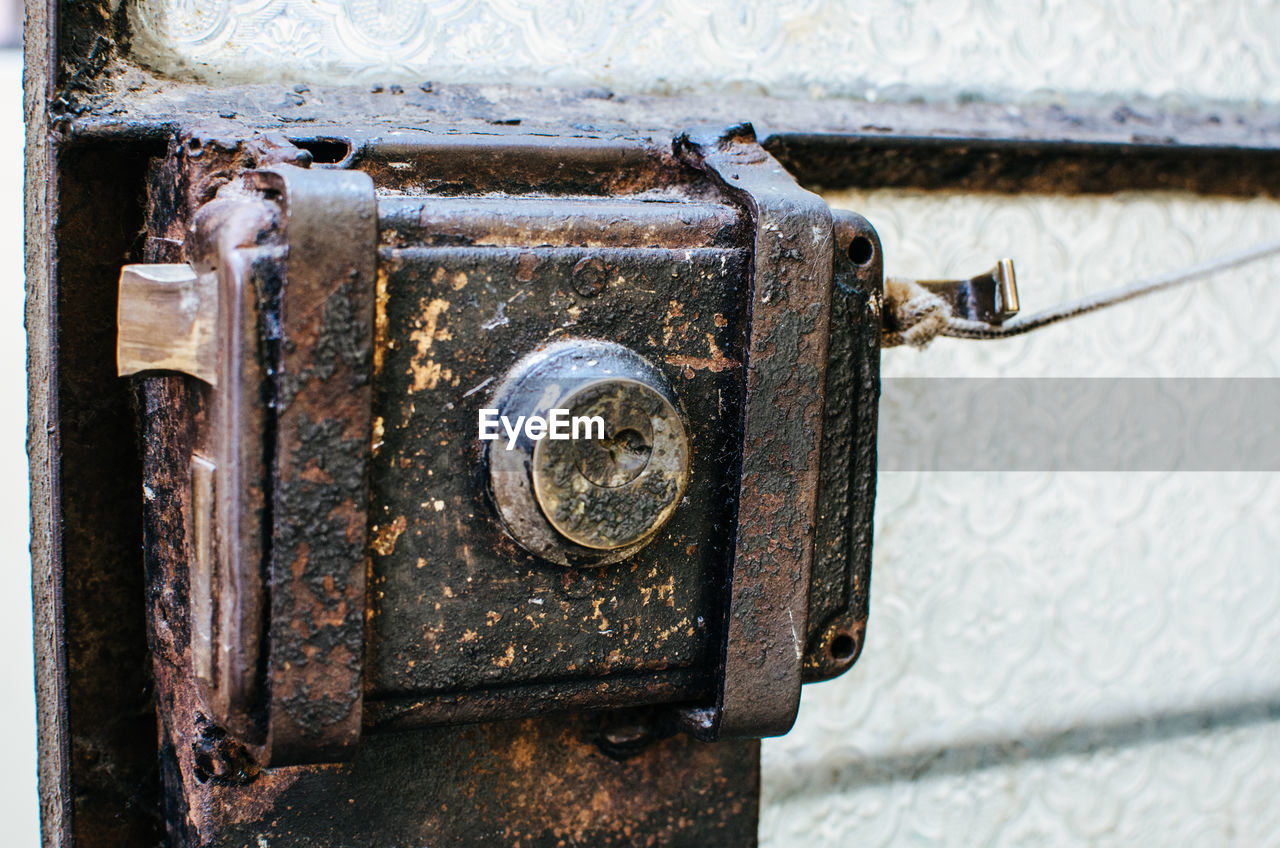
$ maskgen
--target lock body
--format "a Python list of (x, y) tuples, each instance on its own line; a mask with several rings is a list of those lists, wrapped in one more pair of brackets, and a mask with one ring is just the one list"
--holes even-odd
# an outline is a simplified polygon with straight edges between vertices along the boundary
[[(366, 732), (649, 704), (703, 738), (785, 732), (794, 716), (801, 683), (847, 670), (861, 648), (869, 570), (881, 273), (874, 230), (858, 216), (835, 213), (797, 186), (742, 128), (679, 140), (465, 136), (412, 132), (341, 140), (352, 152), (338, 168), (260, 162), (192, 212), (185, 258), (202, 280), (215, 276), (222, 347), (216, 385), (198, 384), (202, 410), (191, 423), (191, 635), (199, 702), (261, 761), (276, 764), (346, 759)], [(558, 403), (571, 416), (601, 420), (599, 439), (479, 438), (485, 412), (544, 417)], [(181, 142), (174, 166), (192, 179), (210, 164)], [(861, 265), (849, 256), (855, 239), (875, 246)]]

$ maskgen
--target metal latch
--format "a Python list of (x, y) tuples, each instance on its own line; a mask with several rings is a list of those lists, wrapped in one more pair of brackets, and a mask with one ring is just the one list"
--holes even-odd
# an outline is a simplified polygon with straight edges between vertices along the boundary
[[(998, 261), (994, 267), (985, 273), (964, 280), (919, 280), (914, 282), (944, 299), (948, 304), (951, 314), (962, 319), (995, 325), (999, 325), (1019, 312), (1019, 301), (1013, 260), (1005, 258)], [(899, 279), (890, 277), (891, 282)]]
[[(180, 266), (128, 266), (121, 275), (118, 358), (121, 374), (187, 373), (203, 399), (188, 460), (188, 548), (192, 668), (185, 672), (212, 718), (270, 765), (346, 759), (364, 731), (649, 704), (668, 722), (705, 738), (786, 733), (796, 716), (801, 683), (847, 670), (859, 655), (866, 625), (882, 292), (881, 249), (874, 229), (859, 215), (832, 210), (793, 179), (742, 126), (672, 139), (398, 133), (341, 139), (353, 151), (341, 168), (282, 164), (245, 172), (192, 214)], [(210, 166), (194, 158), (181, 163), (191, 173)]]

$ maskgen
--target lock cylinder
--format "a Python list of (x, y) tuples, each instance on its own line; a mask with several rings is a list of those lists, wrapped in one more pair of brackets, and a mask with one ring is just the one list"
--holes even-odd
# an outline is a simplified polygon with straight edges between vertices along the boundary
[(640, 355), (617, 343), (594, 340), (569, 340), (556, 343), (518, 362), (494, 393), (493, 407), (482, 411), (481, 439), (485, 441), (491, 492), (495, 506), (509, 534), (529, 552), (562, 565), (605, 565), (632, 555), (651, 539), (679, 507), (690, 477), (690, 441), (674, 395), (661, 372)]

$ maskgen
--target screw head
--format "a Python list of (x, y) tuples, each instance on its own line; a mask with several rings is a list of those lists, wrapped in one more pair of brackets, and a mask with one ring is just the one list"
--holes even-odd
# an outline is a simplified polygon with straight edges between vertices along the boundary
[(594, 257), (588, 257), (580, 260), (574, 267), (572, 273), (571, 283), (575, 291), (582, 297), (593, 297), (605, 288), (609, 270), (603, 261)]
[(568, 411), (570, 439), (518, 439), (514, 447), (487, 442), (491, 489), (498, 512), (511, 535), (530, 552), (565, 565), (603, 564), (620, 560), (640, 549), (676, 511), (689, 480), (690, 450), (687, 431), (668, 385), (659, 370), (631, 350), (610, 342), (583, 340), (558, 343), (518, 363), (494, 395), (501, 414), (514, 421), (518, 416), (547, 415), (554, 408)]

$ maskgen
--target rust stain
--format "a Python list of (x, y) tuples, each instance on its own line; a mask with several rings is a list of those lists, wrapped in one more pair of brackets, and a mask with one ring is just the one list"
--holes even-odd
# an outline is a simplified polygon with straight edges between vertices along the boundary
[(738, 367), (739, 363), (735, 360), (725, 355), (716, 343), (712, 334), (706, 333), (706, 339), (710, 355), (706, 357), (696, 357), (673, 354), (665, 357), (665, 361), (669, 364), (688, 369), (699, 370), (709, 370), (715, 374)]
[(331, 484), (334, 482), (332, 477), (328, 472), (314, 464), (309, 464), (299, 475), (300, 479), (317, 484)]
[(606, 601), (602, 598), (595, 598), (590, 601), (593, 611), (592, 618), (599, 619), (598, 631), (605, 632), (609, 630), (609, 619), (601, 612), (601, 605)]
[(669, 574), (665, 583), (649, 586), (643, 586), (639, 589), (642, 599), (642, 605), (647, 606), (653, 600), (666, 601), (667, 605), (674, 608), (674, 577)]
[(398, 538), (405, 531), (407, 524), (405, 517), (401, 514), (391, 524), (374, 527), (374, 537), (370, 546), (378, 555), (387, 556), (394, 552)]
[(453, 375), (451, 369), (443, 368), (439, 363), (429, 359), (424, 363), (414, 362), (411, 368), (414, 377), (414, 381), (410, 388), (411, 392), (436, 389), (442, 379), (447, 382), (451, 380)]
[(678, 300), (672, 299), (668, 302), (668, 307), (663, 320), (663, 334), (662, 345), (671, 346), (677, 333), (683, 336), (690, 326), (688, 321), (680, 322), (678, 327), (673, 321), (684, 316), (683, 307)]
[(388, 326), (387, 307), (389, 300), (389, 270), (380, 262), (376, 272), (375, 301), (375, 338), (373, 352), (373, 367), (375, 375), (380, 374), (383, 368), (384, 357), (388, 342)]
[(539, 262), (538, 257), (532, 253), (522, 253), (517, 260), (517, 270), (515, 276), (516, 280), (523, 283), (529, 282), (533, 279), (534, 273)]
[[(453, 375), (451, 369), (445, 369), (428, 357), (432, 344), (440, 337), (439, 333), (441, 317), (449, 308), (449, 302), (435, 297), (423, 308), (422, 323), (419, 328), (410, 333), (410, 339), (417, 347), (410, 365), (410, 373), (415, 377), (409, 392), (416, 392), (425, 389), (434, 389), (442, 377), (446, 380), (452, 379)], [(450, 338), (446, 331), (444, 338)]]
[(260, 821), (270, 815), (277, 802), (301, 776), (297, 769), (261, 770), (252, 785), (252, 791), (246, 791), (236, 786), (216, 786), (212, 793), (222, 803), (212, 802), (209, 807), (225, 813), (227, 823), (234, 824)]
[(691, 629), (691, 622), (687, 616), (669, 627), (661, 629), (655, 638), (655, 646), (661, 646), (672, 636), (677, 634), (687, 628)]
[(295, 579), (300, 577), (304, 573), (309, 560), (310, 548), (308, 544), (304, 542), (298, 545), (296, 551), (296, 556), (290, 566), (292, 574)]
[[(581, 845), (614, 846), (645, 846), (697, 844), (753, 845), (755, 818), (746, 815), (739, 782), (755, 786), (755, 743), (734, 743), (730, 753), (717, 746), (700, 745), (679, 737), (659, 741), (623, 763), (602, 756), (581, 725), (526, 722), (514, 725), (502, 740), (504, 756), (501, 771), (502, 796), (508, 801), (501, 822), (501, 844), (562, 846)], [(672, 786), (681, 786), (685, 791), (673, 794)]]

